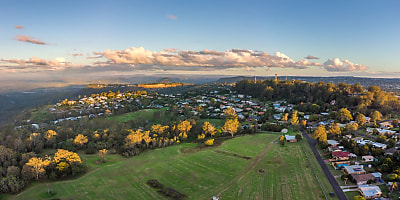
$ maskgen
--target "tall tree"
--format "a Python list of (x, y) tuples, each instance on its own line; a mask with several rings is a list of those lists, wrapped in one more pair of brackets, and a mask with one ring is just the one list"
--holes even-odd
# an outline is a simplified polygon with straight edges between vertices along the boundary
[(339, 124), (340, 123), (332, 123), (329, 128), (328, 131), (331, 135), (338, 136), (341, 134), (341, 130)]
[(291, 122), (291, 125), (296, 126), (299, 124), (298, 113), (298, 112), (296, 109), (292, 114), (290, 122)]
[(43, 159), (38, 157), (34, 157), (30, 159), (25, 165), (30, 166), (32, 171), (35, 173), (36, 180), (38, 180), (41, 173), (45, 172), (45, 167), (49, 165), (50, 164), (50, 160), (49, 158)]
[(361, 113), (358, 113), (356, 117), (356, 119), (355, 119), (359, 126), (363, 126), (366, 122), (365, 115)]
[(75, 137), (74, 141), (74, 145), (75, 144), (79, 146), (82, 146), (88, 142), (88, 137), (81, 134), (79, 134)]
[(237, 116), (237, 115), (235, 111), (232, 107), (230, 107), (224, 110), (224, 114), (226, 117), (226, 118), (230, 119), (238, 117)]
[(371, 120), (374, 124), (378, 121), (382, 120), (382, 115), (379, 111), (375, 110), (371, 115)]
[(327, 140), (327, 136), (326, 129), (324, 125), (319, 125), (321, 126), (318, 126), (316, 130), (313, 133), (313, 138), (318, 140), (320, 142), (326, 142)]
[(179, 136), (184, 139), (188, 137), (188, 134), (192, 127), (191, 123), (187, 120), (183, 121), (182, 121), (177, 125), (177, 129), (179, 133)]
[(338, 115), (340, 122), (347, 122), (353, 120), (353, 118), (350, 112), (347, 108), (341, 108), (339, 111), (339, 117)]
[(222, 131), (227, 133), (231, 134), (232, 138), (234, 134), (238, 131), (239, 123), (238, 119), (236, 118), (232, 119), (230, 119), (226, 120), (222, 128)]
[(209, 122), (208, 121), (204, 122), (202, 127), (203, 131), (203, 133), (207, 135), (214, 136), (216, 132), (216, 128)]

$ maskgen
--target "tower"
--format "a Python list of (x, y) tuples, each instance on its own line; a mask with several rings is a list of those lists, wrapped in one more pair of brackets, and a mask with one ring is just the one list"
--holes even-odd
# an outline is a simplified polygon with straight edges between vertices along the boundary
[(275, 74), (275, 81), (277, 81), (277, 74)]

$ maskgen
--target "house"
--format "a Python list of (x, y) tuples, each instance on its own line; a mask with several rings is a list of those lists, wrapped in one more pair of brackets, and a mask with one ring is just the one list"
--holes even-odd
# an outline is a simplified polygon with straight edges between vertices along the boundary
[(367, 162), (373, 162), (374, 161), (374, 157), (370, 155), (366, 155), (368, 156), (362, 156), (362, 161)]
[(358, 165), (352, 165), (348, 166), (344, 166), (344, 170), (346, 174), (351, 174), (349, 175), (358, 174), (365, 174), (366, 172), (363, 168), (362, 166)]
[(295, 136), (285, 135), (286, 141), (289, 142), (297, 142), (297, 138), (296, 140)]
[(398, 150), (394, 147), (392, 148), (391, 148), (384, 150), (384, 155), (392, 155)]
[(374, 176), (374, 180), (376, 183), (383, 182), (381, 178), (382, 178), (382, 174), (380, 172), (376, 172), (374, 173), (370, 173)]
[(375, 177), (371, 174), (370, 173), (366, 174), (353, 174), (352, 176), (354, 179), (357, 185), (363, 185), (367, 184), (368, 181), (371, 180), (375, 181)]
[(373, 147), (382, 149), (386, 149), (387, 147), (387, 145), (385, 144), (374, 142), (372, 145)]
[(371, 199), (380, 197), (382, 195), (382, 191), (381, 190), (378, 186), (374, 185), (359, 185), (359, 190), (364, 198), (367, 199)]
[(334, 147), (340, 145), (338, 144), (340, 143), (335, 140), (327, 140), (328, 144), (328, 146), (333, 146)]
[(331, 153), (333, 158), (333, 159), (338, 160), (349, 160), (350, 154), (350, 152), (346, 151), (336, 151)]
[(377, 130), (379, 135), (384, 135), (389, 134), (387, 135), (392, 135), (396, 133), (396, 131), (389, 130), (385, 129), (375, 129)]
[(381, 126), (379, 127), (384, 128), (393, 128), (392, 123), (392, 121), (385, 121), (378, 124)]

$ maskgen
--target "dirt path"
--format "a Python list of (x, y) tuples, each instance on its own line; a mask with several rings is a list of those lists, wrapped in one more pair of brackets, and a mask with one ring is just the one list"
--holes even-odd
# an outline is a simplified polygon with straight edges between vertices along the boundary
[(235, 178), (227, 184), (227, 186), (221, 190), (220, 191), (217, 195), (218, 196), (219, 196), (226, 191), (235, 183), (239, 183), (249, 172), (250, 171), (262, 160), (272, 147), (274, 144), (274, 142), (270, 142), (269, 144), (263, 152), (256, 157), (255, 158), (251, 164), (242, 172)]

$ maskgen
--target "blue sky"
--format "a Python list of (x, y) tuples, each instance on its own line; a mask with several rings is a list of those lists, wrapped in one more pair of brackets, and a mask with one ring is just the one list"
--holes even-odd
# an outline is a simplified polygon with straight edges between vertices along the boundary
[[(84, 74), (136, 74), (179, 73), (184, 74), (269, 75), (276, 73), (284, 75), (296, 75), (337, 76), (341, 75), (395, 77), (400, 77), (400, 62), (397, 58), (400, 52), (400, 1), (222, 1), (88, 1), (3, 1), (0, 10), (0, 53), (0, 76), (5, 77), (22, 76), (37, 77), (80, 74), (84, 79)], [(318, 59), (305, 59), (306, 55), (320, 58)], [(205, 53), (205, 49), (216, 52)]]

